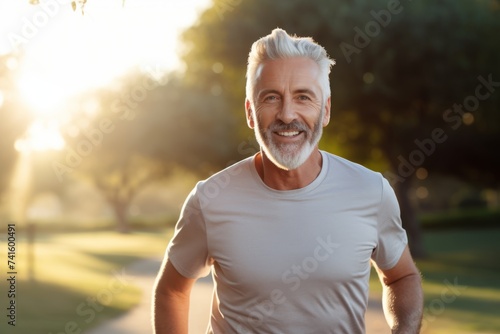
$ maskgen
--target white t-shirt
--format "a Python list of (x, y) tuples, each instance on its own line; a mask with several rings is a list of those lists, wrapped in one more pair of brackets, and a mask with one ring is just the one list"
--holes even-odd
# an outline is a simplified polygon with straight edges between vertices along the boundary
[(186, 277), (197, 278), (207, 275), (211, 268), (215, 284), (211, 318), (208, 333), (222, 334), (243, 333), (301, 334), (316, 333), (352, 334), (365, 332), (364, 316), (367, 306), (371, 258), (383, 269), (390, 269), (397, 263), (407, 243), (406, 233), (402, 228), (397, 200), (388, 182), (378, 173), (334, 155), (321, 151), (323, 159), (322, 170), (315, 180), (304, 188), (282, 191), (267, 187), (258, 174), (254, 162), (255, 157), (247, 158), (203, 181), (198, 183), (186, 200), (172, 240), (167, 249), (167, 256), (179, 273)]

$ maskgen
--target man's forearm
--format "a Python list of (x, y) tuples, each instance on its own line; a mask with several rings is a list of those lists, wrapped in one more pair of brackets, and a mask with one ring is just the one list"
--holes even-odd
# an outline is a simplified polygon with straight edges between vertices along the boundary
[(420, 330), (423, 310), (423, 295), (420, 275), (416, 274), (412, 274), (402, 278), (388, 285), (384, 286), (384, 294), (383, 298), (385, 315), (393, 334), (418, 334)]
[(154, 334), (188, 334), (189, 295), (184, 295), (155, 291), (154, 297), (153, 316), (153, 320)]

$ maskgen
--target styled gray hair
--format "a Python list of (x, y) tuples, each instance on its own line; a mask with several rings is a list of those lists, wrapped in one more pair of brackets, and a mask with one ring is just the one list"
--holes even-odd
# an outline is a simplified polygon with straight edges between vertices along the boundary
[(330, 88), (329, 75), (331, 68), (336, 62), (329, 57), (325, 49), (309, 37), (304, 37), (290, 36), (284, 29), (276, 28), (269, 35), (265, 36), (254, 42), (249, 53), (246, 77), (246, 96), (253, 104), (253, 91), (256, 79), (256, 73), (259, 67), (264, 61), (269, 60), (297, 57), (306, 57), (311, 59), (318, 64), (322, 74), (320, 81), (324, 102), (330, 95)]

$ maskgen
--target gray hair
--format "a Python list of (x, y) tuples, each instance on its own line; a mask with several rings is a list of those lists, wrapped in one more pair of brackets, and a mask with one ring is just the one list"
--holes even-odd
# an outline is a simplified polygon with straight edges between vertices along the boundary
[(324, 102), (330, 95), (330, 88), (329, 75), (331, 67), (335, 64), (335, 61), (329, 57), (325, 49), (309, 37), (303, 37), (291, 36), (283, 29), (276, 28), (268, 35), (261, 38), (253, 43), (248, 58), (248, 63), (246, 77), (246, 96), (253, 104), (253, 90), (256, 78), (256, 73), (259, 67), (264, 61), (269, 60), (297, 57), (306, 57), (311, 59), (317, 63), (322, 74), (320, 83), (322, 90)]

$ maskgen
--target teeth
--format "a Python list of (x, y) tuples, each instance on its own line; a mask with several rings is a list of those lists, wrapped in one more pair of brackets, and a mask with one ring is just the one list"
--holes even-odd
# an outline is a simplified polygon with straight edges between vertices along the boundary
[(294, 131), (292, 132), (279, 132), (277, 133), (281, 136), (286, 136), (286, 137), (298, 135), (299, 133), (299, 131)]

